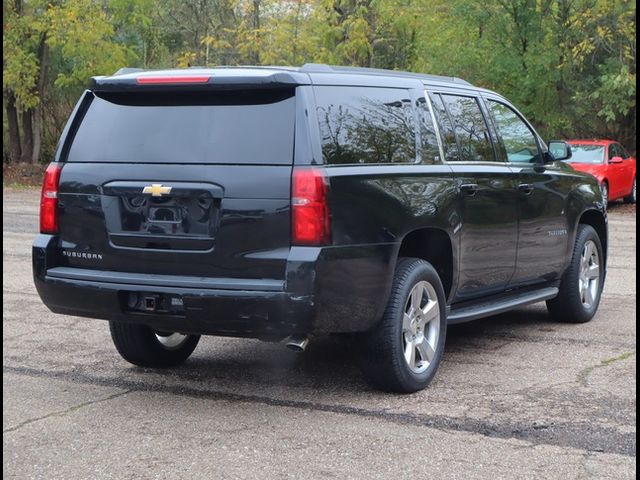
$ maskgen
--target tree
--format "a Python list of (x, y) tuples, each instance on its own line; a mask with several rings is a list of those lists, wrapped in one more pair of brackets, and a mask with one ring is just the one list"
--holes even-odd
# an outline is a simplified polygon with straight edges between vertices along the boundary
[[(3, 88), (9, 133), (10, 155), (11, 161), (34, 162), (39, 160), (43, 121), (41, 104), (48, 88), (67, 88), (84, 86), (91, 75), (111, 73), (135, 56), (129, 48), (112, 40), (114, 29), (101, 5), (89, 0), (69, 0), (59, 4), (48, 3), (44, 0), (25, 3), (21, 0), (15, 0), (12, 4), (4, 3), (3, 45), (4, 57)], [(53, 84), (50, 75), (50, 61), (51, 49), (59, 60), (55, 66)]]
[(33, 161), (51, 154), (66, 120), (80, 92), (92, 75), (109, 74), (126, 65), (147, 68), (257, 64), (264, 65), (298, 65), (311, 62), (399, 69), (462, 77), (477, 85), (496, 90), (511, 99), (539, 129), (544, 137), (605, 136), (622, 140), (630, 150), (635, 150), (636, 6), (629, 0), (74, 0), (3, 0), (3, 90), (5, 150), (12, 161)]
[[(5, 105), (9, 130), (10, 156), (11, 161), (34, 162), (34, 144), (33, 119), (35, 110), (39, 103), (41, 90), (46, 73), (46, 28), (32, 13), (38, 11), (40, 16), (44, 5), (35, 2), (29, 5), (30, 11), (25, 12), (23, 0), (16, 0), (11, 4), (3, 3), (3, 91), (6, 98)], [(21, 129), (19, 124), (20, 118), (22, 122)]]

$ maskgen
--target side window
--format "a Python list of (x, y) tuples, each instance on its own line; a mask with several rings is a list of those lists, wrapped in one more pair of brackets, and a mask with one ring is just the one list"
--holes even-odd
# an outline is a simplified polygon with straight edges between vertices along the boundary
[(624, 159), (628, 157), (628, 156), (620, 144), (612, 144), (610, 147), (610, 152), (609, 159), (611, 159), (614, 157), (620, 157)]
[(357, 87), (320, 87), (314, 88), (315, 92), (323, 155), (326, 164), (388, 163), (416, 163), (416, 120), (409, 91), (400, 89)]
[(442, 163), (440, 156), (439, 146), (431, 112), (425, 98), (423, 96), (416, 101), (419, 114), (420, 138), (421, 154), (422, 164), (437, 164)]
[(478, 102), (475, 98), (449, 95), (442, 95), (446, 107), (452, 119), (457, 140), (459, 145), (461, 161), (496, 162), (488, 128)]
[(495, 122), (497, 129), (502, 141), (502, 146), (506, 151), (506, 155), (509, 162), (520, 163), (537, 163), (540, 159), (540, 154), (535, 134), (531, 130), (518, 114), (510, 108), (500, 102), (488, 100), (487, 104)]
[(445, 158), (447, 162), (459, 160), (459, 155), (457, 142), (454, 129), (441, 97), (439, 94), (429, 94), (434, 109), (434, 113), (438, 122), (444, 150)]

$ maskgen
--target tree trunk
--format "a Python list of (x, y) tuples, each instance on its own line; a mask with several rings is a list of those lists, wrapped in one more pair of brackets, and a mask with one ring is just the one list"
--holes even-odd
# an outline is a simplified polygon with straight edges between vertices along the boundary
[(255, 66), (260, 64), (260, 26), (260, 0), (253, 0), (253, 25), (255, 38), (255, 42), (253, 56), (253, 62)]
[(20, 161), (26, 163), (30, 163), (33, 155), (33, 117), (34, 109), (30, 109), (22, 112), (22, 134), (21, 157)]
[(42, 106), (40, 105), (34, 109), (33, 118), (33, 143), (31, 159), (31, 163), (35, 164), (39, 163), (42, 144), (43, 115), (42, 110)]
[(6, 95), (6, 109), (9, 137), (9, 157), (11, 162), (14, 163), (20, 161), (21, 155), (20, 135), (18, 121), (18, 114), (15, 102), (15, 96), (10, 90)]
[(33, 141), (32, 163), (38, 163), (40, 159), (42, 141), (43, 117), (43, 107), (44, 97), (49, 60), (49, 50), (46, 41), (46, 33), (41, 35), (38, 51), (38, 56), (40, 68), (37, 86), (40, 103), (34, 112)]

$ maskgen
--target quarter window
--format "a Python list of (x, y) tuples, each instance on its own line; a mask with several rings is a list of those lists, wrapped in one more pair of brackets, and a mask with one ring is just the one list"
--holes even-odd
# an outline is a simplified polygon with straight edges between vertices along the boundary
[(413, 163), (417, 162), (416, 149), (416, 120), (409, 91), (401, 89), (350, 87), (316, 87), (315, 92), (324, 161), (329, 164), (388, 163)]
[(447, 95), (442, 95), (444, 102), (453, 122), (455, 132), (459, 147), (461, 161), (486, 162), (496, 162), (488, 128), (479, 105), (477, 99), (470, 97)]
[(500, 148), (503, 149), (509, 162), (518, 163), (535, 163), (540, 160), (538, 144), (535, 135), (521, 117), (510, 108), (503, 104), (489, 99), (487, 103), (496, 125), (500, 137), (502, 141)]

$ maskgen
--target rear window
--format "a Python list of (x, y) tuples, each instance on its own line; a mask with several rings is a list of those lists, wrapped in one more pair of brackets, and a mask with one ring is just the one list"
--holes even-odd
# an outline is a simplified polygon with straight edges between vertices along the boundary
[(454, 127), (460, 151), (460, 161), (483, 162), (492, 162), (496, 161), (492, 145), (490, 139), (488, 128), (477, 100), (470, 97), (450, 95), (442, 95), (447, 110), (453, 122)]
[(295, 108), (294, 90), (263, 93), (238, 92), (230, 93), (174, 93), (170, 94), (144, 93), (93, 94), (71, 144), (66, 161), (73, 162), (175, 163), (242, 164), (293, 164)]

